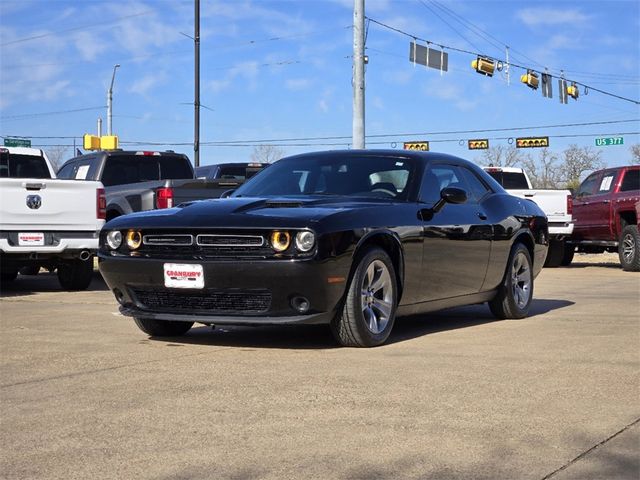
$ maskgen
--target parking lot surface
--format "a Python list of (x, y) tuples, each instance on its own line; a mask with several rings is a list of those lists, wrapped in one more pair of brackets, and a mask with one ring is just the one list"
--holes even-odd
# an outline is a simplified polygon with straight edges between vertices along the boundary
[(194, 327), (184, 338), (148, 339), (129, 319), (119, 315), (115, 301), (97, 273), (88, 292), (62, 293), (53, 274), (22, 277), (2, 291), (0, 302), (0, 384), (2, 415), (0, 438), (0, 477), (10, 479), (140, 478), (159, 479), (225, 478), (234, 479), (338, 478), (345, 479), (635, 479), (640, 475), (639, 445), (640, 439), (640, 356), (640, 275), (623, 271), (614, 263), (578, 255), (570, 268), (544, 269), (536, 283), (531, 317), (521, 320), (495, 321), (486, 306), (461, 307), (420, 317), (399, 318), (389, 343), (374, 349), (337, 348), (329, 330), (323, 327)]

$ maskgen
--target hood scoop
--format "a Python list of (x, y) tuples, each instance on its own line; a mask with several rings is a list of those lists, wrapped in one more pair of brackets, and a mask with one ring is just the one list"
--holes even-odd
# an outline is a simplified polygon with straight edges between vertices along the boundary
[(265, 207), (270, 208), (298, 208), (303, 206), (303, 202), (299, 201), (269, 201), (265, 202)]

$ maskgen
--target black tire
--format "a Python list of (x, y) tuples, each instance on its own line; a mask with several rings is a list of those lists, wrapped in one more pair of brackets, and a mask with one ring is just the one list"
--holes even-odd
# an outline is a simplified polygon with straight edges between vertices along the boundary
[(533, 289), (534, 283), (531, 257), (528, 249), (522, 243), (516, 243), (512, 248), (505, 273), (504, 279), (495, 297), (489, 303), (490, 309), (494, 316), (500, 319), (520, 319), (527, 316), (533, 296)]
[(565, 242), (562, 240), (550, 240), (549, 243), (547, 256), (544, 265), (545, 268), (555, 268), (561, 265), (564, 257), (565, 251)]
[(87, 289), (91, 282), (93, 275), (93, 256), (91, 258), (85, 261), (78, 259), (70, 260), (60, 264), (57, 269), (57, 274), (60, 285), (64, 290), (71, 291), (77, 291)]
[(13, 281), (17, 278), (18, 272), (19, 271), (12, 271), (6, 272), (2, 271), (4, 272), (0, 272), (0, 282), (4, 283), (8, 283)]
[(134, 321), (138, 328), (149, 335), (155, 337), (174, 337), (183, 335), (193, 326), (194, 322), (169, 321), (149, 319), (134, 317)]
[(336, 316), (330, 325), (335, 338), (342, 346), (359, 347), (371, 347), (383, 344), (388, 338), (394, 324), (397, 305), (397, 283), (393, 263), (385, 251), (379, 248), (371, 248), (357, 258), (357, 264), (350, 281), (341, 311)]
[(628, 271), (640, 271), (640, 237), (637, 225), (626, 225), (622, 230), (619, 241), (618, 251), (620, 260), (623, 270)]
[(21, 268), (19, 272), (20, 274), (21, 275), (26, 275), (33, 276), (38, 275), (40, 269), (40, 265), (31, 265)]
[(569, 266), (572, 262), (574, 257), (575, 251), (575, 247), (573, 244), (565, 243), (565, 245), (564, 254), (561, 262), (561, 266)]

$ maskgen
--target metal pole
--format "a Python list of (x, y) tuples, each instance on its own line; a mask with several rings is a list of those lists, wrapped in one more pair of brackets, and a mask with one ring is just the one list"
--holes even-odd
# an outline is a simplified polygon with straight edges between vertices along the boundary
[(354, 0), (353, 37), (353, 114), (352, 145), (354, 149), (365, 149), (365, 80), (364, 76), (365, 20), (365, 15), (364, 0)]
[(115, 78), (116, 70), (121, 65), (118, 64), (114, 65), (112, 77), (110, 86), (107, 93), (107, 135), (112, 135), (112, 109), (113, 91), (113, 87)]
[(194, 105), (194, 163), (197, 168), (200, 164), (199, 151), (200, 117), (200, 0), (195, 0), (195, 31), (194, 35), (195, 55), (195, 78), (194, 82), (195, 86)]
[(98, 118), (97, 123), (97, 133), (98, 137), (101, 137), (102, 135), (102, 119), (100, 118)]

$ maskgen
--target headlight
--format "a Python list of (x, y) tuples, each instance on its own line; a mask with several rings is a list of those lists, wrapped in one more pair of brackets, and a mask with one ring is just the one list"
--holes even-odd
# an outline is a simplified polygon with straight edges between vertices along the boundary
[(134, 230), (128, 230), (126, 237), (126, 242), (128, 247), (132, 250), (136, 250), (141, 246), (142, 240), (142, 236), (140, 231)]
[(296, 234), (295, 243), (297, 249), (302, 252), (306, 252), (310, 251), (313, 247), (315, 242), (315, 236), (313, 232), (307, 231), (303, 231)]
[(116, 230), (117, 231), (111, 231), (107, 234), (106, 238), (106, 242), (109, 248), (113, 250), (117, 249), (121, 246), (122, 242), (122, 236), (121, 232)]
[(271, 235), (271, 244), (273, 248), (276, 252), (282, 252), (286, 250), (290, 245), (291, 238), (289, 232), (283, 231), (274, 231)]

